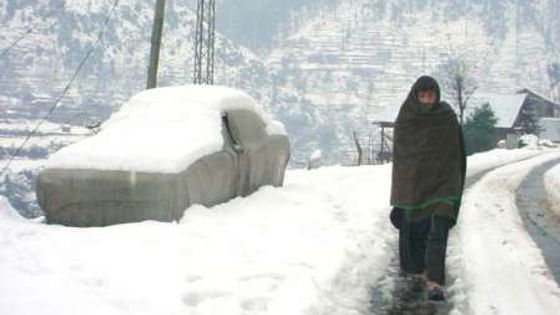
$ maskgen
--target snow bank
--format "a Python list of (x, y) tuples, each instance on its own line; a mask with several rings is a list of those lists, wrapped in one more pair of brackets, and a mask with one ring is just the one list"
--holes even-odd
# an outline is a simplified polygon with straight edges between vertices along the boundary
[(560, 164), (545, 173), (544, 179), (544, 183), (549, 197), (549, 203), (554, 211), (560, 216)]
[(221, 114), (228, 110), (249, 110), (255, 112), (265, 121), (268, 134), (285, 134), (283, 126), (269, 118), (251, 97), (240, 91), (225, 87), (213, 86), (191, 86), (169, 87), (147, 90), (136, 95), (104, 124), (100, 133), (83, 141), (69, 146), (52, 155), (46, 163), (47, 168), (115, 170), (172, 173), (181, 172), (199, 158), (222, 149), (223, 143), (221, 132)]
[(502, 149), (497, 149), (482, 153), (475, 154), (468, 157), (468, 167), (467, 176), (474, 176), (495, 167), (517, 161), (530, 158), (541, 154), (547, 150), (542, 150), (534, 148), (525, 148), (523, 149), (512, 150)]
[(460, 271), (460, 282), (464, 282), (466, 297), (457, 296), (457, 305), (463, 297), (467, 299), (473, 314), (556, 314), (560, 307), (560, 290), (551, 275), (540, 250), (526, 230), (516, 207), (516, 190), (526, 176), (535, 167), (560, 156), (558, 151), (501, 168), (486, 176), (470, 190), (466, 196), (459, 220), (460, 223), (454, 233), (458, 233), (461, 256), (460, 265), (456, 266)]

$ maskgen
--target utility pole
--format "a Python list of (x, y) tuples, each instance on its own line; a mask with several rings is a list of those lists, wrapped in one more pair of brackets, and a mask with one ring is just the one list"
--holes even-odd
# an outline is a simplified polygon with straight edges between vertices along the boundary
[(165, 6), (165, 0), (157, 0), (156, 5), (153, 25), (151, 43), (151, 50), (149, 64), (147, 85), (147, 89), (157, 88), (159, 60), (164, 20)]
[(215, 46), (215, 24), (216, 4), (215, 0), (198, 0), (197, 5), (197, 17), (195, 39), (194, 84), (214, 84), (214, 68)]

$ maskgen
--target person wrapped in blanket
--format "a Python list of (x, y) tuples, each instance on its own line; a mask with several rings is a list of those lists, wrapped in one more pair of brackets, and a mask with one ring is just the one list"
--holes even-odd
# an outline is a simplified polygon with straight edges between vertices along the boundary
[(391, 198), (392, 211), (390, 217), (393, 224), (399, 231), (399, 247), (400, 265), (402, 272), (423, 281), (427, 285), (428, 299), (442, 302), (445, 298), (444, 288), (445, 284), (445, 264), (448, 235), (449, 231), (457, 222), (465, 182), (466, 166), (466, 154), (462, 129), (455, 113), (448, 103), (441, 101), (441, 91), (436, 79), (424, 75), (416, 81), (401, 108), (395, 124), (393, 147), (393, 164)]

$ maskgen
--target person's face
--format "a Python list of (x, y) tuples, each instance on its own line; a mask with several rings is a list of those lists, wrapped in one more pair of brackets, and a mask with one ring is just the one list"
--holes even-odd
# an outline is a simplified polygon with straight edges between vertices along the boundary
[(418, 99), (420, 102), (421, 103), (425, 105), (430, 106), (434, 105), (436, 101), (436, 95), (434, 91), (430, 90), (425, 90), (427, 91), (419, 91), (418, 94)]

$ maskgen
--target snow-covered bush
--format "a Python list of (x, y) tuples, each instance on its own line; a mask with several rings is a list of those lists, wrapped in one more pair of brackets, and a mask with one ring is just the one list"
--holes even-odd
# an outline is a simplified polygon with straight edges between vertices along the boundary
[(320, 150), (315, 150), (310, 157), (309, 162), (308, 169), (316, 169), (322, 166), (322, 151)]
[(519, 144), (520, 142), (520, 147), (524, 148), (533, 149), (537, 149), (539, 146), (539, 137), (535, 135), (531, 134), (527, 134), (520, 137)]

